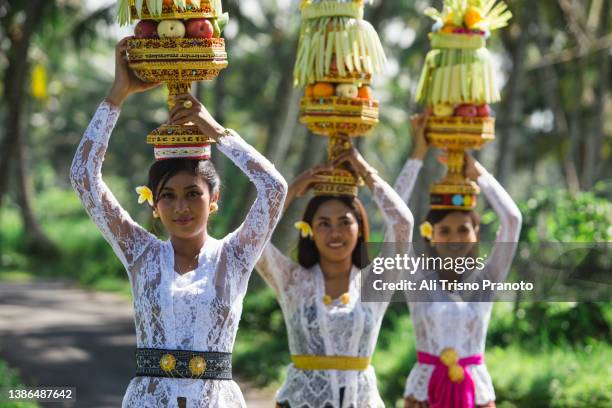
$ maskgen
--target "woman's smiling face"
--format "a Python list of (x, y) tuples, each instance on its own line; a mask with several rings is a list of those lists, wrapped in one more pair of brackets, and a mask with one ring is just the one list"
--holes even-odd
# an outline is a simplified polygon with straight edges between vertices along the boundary
[(170, 178), (159, 192), (155, 206), (162, 222), (171, 236), (182, 238), (190, 238), (205, 233), (210, 212), (210, 203), (216, 201), (218, 197), (211, 197), (209, 187), (202, 177), (184, 172), (180, 172)]
[(469, 214), (457, 211), (454, 211), (445, 216), (442, 220), (434, 224), (431, 244), (436, 250), (440, 256), (454, 258), (467, 256), (470, 252), (475, 244), (479, 242), (479, 227), (474, 225), (473, 221)]
[(355, 215), (351, 209), (339, 200), (333, 199), (322, 204), (317, 210), (312, 220), (313, 238), (316, 246), (321, 258), (333, 262), (337, 262), (350, 259), (357, 244), (359, 233), (359, 224)]

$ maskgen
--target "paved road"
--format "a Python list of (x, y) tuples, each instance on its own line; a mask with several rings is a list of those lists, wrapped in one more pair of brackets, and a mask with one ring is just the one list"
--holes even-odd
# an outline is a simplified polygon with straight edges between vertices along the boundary
[[(43, 282), (26, 283), (0, 283), (0, 357), (8, 362), (10, 366), (18, 369), (24, 382), (31, 386), (72, 386), (77, 388), (77, 408), (119, 408), (123, 394), (135, 368), (133, 358), (135, 341), (132, 305), (121, 295), (88, 291), (77, 288), (67, 282)], [(272, 392), (255, 389), (245, 383), (241, 384), (249, 408), (269, 408), (273, 406)], [(58, 407), (62, 405), (40, 405)]]

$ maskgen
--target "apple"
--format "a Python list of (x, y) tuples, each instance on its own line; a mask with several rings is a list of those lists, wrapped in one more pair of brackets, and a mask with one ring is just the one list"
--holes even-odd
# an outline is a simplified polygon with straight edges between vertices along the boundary
[(359, 94), (359, 89), (356, 85), (352, 84), (341, 84), (337, 86), (336, 91), (336, 95), (340, 97), (351, 98), (357, 98)]
[(183, 22), (179, 20), (163, 20), (158, 24), (157, 31), (160, 38), (184, 38), (186, 29)]
[(481, 117), (490, 117), (491, 115), (491, 110), (488, 104), (485, 104), (478, 106), (478, 116)]
[(433, 108), (433, 112), (435, 116), (440, 117), (449, 117), (453, 115), (454, 113), (454, 109), (453, 105), (447, 104), (435, 104)]
[(455, 113), (456, 116), (465, 117), (477, 117), (478, 115), (478, 109), (475, 105), (467, 104), (463, 104), (456, 108)]
[(135, 26), (135, 38), (158, 38), (157, 27), (158, 23), (152, 20), (142, 20)]
[(214, 28), (212, 23), (208, 19), (202, 18), (195, 18), (187, 21), (185, 25), (186, 37), (191, 38), (212, 38), (214, 35)]

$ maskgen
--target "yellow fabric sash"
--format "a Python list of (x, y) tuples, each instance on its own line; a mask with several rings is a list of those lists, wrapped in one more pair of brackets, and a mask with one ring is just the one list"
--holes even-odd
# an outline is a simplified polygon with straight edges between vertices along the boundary
[(365, 370), (370, 366), (371, 357), (335, 356), (302, 355), (292, 355), (291, 358), (295, 367), (302, 370), (356, 370), (361, 371)]

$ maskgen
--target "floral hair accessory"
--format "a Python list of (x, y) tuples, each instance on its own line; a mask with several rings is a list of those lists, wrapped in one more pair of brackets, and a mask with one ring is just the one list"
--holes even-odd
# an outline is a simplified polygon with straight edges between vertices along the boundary
[(311, 227), (307, 222), (301, 221), (300, 222), (296, 222), (294, 225), (296, 229), (300, 230), (300, 234), (302, 238), (312, 238), (313, 236), (313, 232)]
[(154, 204), (153, 197), (153, 193), (148, 186), (140, 186), (136, 188), (136, 192), (139, 194), (138, 203), (141, 204), (147, 201), (152, 208)]
[(430, 222), (427, 221), (420, 225), (420, 232), (422, 237), (431, 240), (433, 235), (433, 227)]

